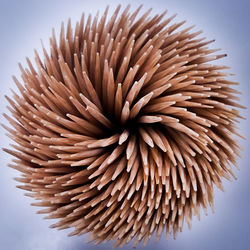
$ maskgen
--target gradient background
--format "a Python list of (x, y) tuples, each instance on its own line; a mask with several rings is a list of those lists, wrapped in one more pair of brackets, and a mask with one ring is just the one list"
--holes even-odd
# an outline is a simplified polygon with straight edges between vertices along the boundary
[[(222, 48), (222, 53), (227, 53), (228, 57), (218, 62), (232, 67), (231, 72), (237, 74), (231, 79), (240, 82), (238, 89), (243, 92), (241, 100), (243, 105), (249, 108), (241, 113), (248, 119), (240, 124), (242, 134), (247, 137), (247, 141), (240, 141), (245, 150), (238, 162), (241, 170), (234, 170), (239, 180), (231, 182), (224, 181), (225, 193), (215, 190), (215, 211), (214, 215), (209, 211), (208, 216), (202, 215), (200, 223), (194, 218), (191, 232), (185, 225), (183, 232), (178, 234), (176, 241), (171, 238), (167, 241), (164, 234), (158, 244), (154, 244), (153, 238), (146, 247), (139, 245), (137, 249), (199, 250), (221, 249), (234, 250), (238, 249), (242, 250), (250, 249), (250, 173), (249, 166), (250, 140), (248, 131), (250, 86), (249, 78), (250, 64), (250, 1), (246, 0), (231, 1), (227, 0), (214, 0), (206, 1), (188, 0), (168, 0), (141, 1), (133, 0), (132, 9), (136, 8), (140, 3), (144, 3), (144, 10), (153, 6), (153, 14), (168, 9), (170, 15), (178, 13), (177, 20), (187, 20), (189, 26), (196, 24), (196, 30), (203, 29), (205, 36), (209, 39), (217, 38), (216, 42), (211, 46)], [(1, 113), (6, 112), (7, 102), (4, 97), (4, 93), (11, 96), (10, 88), (16, 89), (10, 75), (16, 75), (20, 80), (20, 74), (17, 63), (21, 62), (26, 66), (24, 57), (34, 58), (33, 49), (37, 49), (41, 52), (40, 38), (44, 43), (47, 49), (49, 45), (48, 40), (51, 30), (54, 26), (58, 34), (61, 21), (66, 22), (68, 17), (72, 17), (72, 25), (80, 18), (83, 11), (94, 14), (98, 10), (102, 12), (107, 4), (111, 5), (111, 11), (120, 2), (125, 6), (130, 1), (100, 1), (92, 0), (88, 1), (80, 0), (68, 1), (62, 0), (24, 1), (12, 0), (0, 0), (0, 7), (0, 80), (1, 84), (0, 91), (0, 103)], [(42, 220), (42, 215), (34, 214), (38, 209), (29, 205), (32, 201), (31, 198), (25, 197), (22, 190), (15, 188), (16, 183), (12, 178), (18, 176), (17, 172), (7, 167), (11, 160), (10, 156), (0, 150), (1, 157), (0, 188), (0, 250), (59, 250), (111, 249), (112, 242), (95, 246), (91, 244), (86, 244), (86, 237), (67, 237), (69, 230), (59, 231), (47, 227), (55, 221)], [(0, 147), (7, 147), (11, 141), (5, 136), (5, 132), (1, 127), (0, 136)], [(122, 249), (132, 249), (131, 244)], [(1, 123), (7, 123), (1, 116)]]

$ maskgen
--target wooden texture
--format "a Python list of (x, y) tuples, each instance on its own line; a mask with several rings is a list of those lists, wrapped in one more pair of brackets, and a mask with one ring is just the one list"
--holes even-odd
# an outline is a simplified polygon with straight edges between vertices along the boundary
[(213, 55), (216, 51), (207, 47), (212, 41), (197, 37), (201, 32), (192, 32), (192, 27), (180, 29), (184, 22), (174, 23), (174, 16), (165, 18), (166, 12), (150, 17), (150, 10), (138, 17), (140, 8), (133, 12), (129, 12), (129, 6), (121, 12), (119, 6), (107, 21), (108, 7), (101, 17), (95, 16), (82, 17), (73, 30), (69, 19), (66, 29), (63, 23), (58, 42), (54, 30), (50, 42), (50, 53), (44, 49), (42, 58), (35, 52), (36, 67), (27, 58), (28, 68), (20, 66), (23, 84), (13, 77), (20, 93), (7, 98), (11, 115), (4, 114), (12, 127), (4, 126), (15, 143), (12, 148), (4, 150), (16, 157), (10, 166), (21, 172), (21, 177), (15, 179), (23, 184), (19, 188), (29, 191), (27, 195), (38, 201), (31, 205), (44, 207), (39, 213), (49, 214), (46, 218), (57, 218), (58, 222), (52, 226), (60, 229), (75, 228), (71, 235), (79, 235), (90, 232), (92, 241), (99, 242), (116, 239), (115, 246), (125, 244), (135, 239), (134, 245), (143, 240), (145, 244), (155, 231), (157, 240), (163, 231), (176, 233), (182, 230), (184, 220), (191, 227), (192, 215), (200, 216), (200, 208), (213, 207), (213, 185), (223, 190), (221, 178), (229, 179), (234, 175), (232, 169), (240, 150), (236, 137), (240, 137), (236, 124), (241, 116), (236, 108), (243, 108), (238, 102), (238, 92), (231, 87), (237, 83), (227, 80), (226, 66), (213, 65), (209, 62), (225, 56), (225, 54)]

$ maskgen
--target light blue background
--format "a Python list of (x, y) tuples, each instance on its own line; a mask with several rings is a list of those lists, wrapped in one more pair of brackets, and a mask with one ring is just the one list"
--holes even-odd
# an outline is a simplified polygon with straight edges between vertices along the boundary
[[(33, 49), (37, 48), (41, 53), (40, 39), (48, 46), (48, 39), (54, 26), (58, 34), (61, 21), (67, 21), (68, 16), (72, 18), (73, 25), (80, 18), (83, 11), (94, 13), (98, 10), (102, 12), (107, 4), (111, 5), (112, 11), (119, 1), (100, 1), (92, 0), (88, 1), (80, 0), (71, 1), (59, 0), (55, 1), (47, 0), (40, 1), (16, 0), (0, 1), (0, 101), (1, 113), (6, 112), (4, 94), (11, 95), (9, 88), (16, 89), (10, 75), (15, 75), (20, 79), (17, 63), (21, 61), (25, 66), (25, 56), (30, 57), (33, 61)], [(193, 226), (191, 231), (185, 227), (182, 233), (177, 234), (177, 240), (170, 239), (166, 240), (163, 234), (158, 244), (154, 244), (154, 239), (145, 247), (141, 245), (136, 249), (201, 250), (234, 250), (238, 249), (243, 250), (250, 249), (250, 163), (249, 117), (249, 109), (241, 113), (249, 120), (241, 121), (240, 125), (242, 133), (248, 140), (240, 142), (244, 149), (242, 159), (238, 161), (241, 171), (234, 170), (239, 180), (231, 182), (224, 181), (225, 193), (215, 190), (215, 214), (209, 212), (209, 216), (202, 215), (201, 221), (193, 220)], [(239, 90), (243, 92), (242, 103), (249, 108), (250, 88), (250, 1), (244, 0), (235, 1), (225, 0), (215, 0), (205, 1), (191, 0), (187, 1), (183, 0), (167, 1), (162, 0), (148, 1), (141, 1), (133, 0), (132, 9), (136, 8), (140, 3), (144, 3), (144, 10), (153, 6), (153, 14), (168, 9), (170, 14), (178, 13), (177, 20), (187, 20), (188, 25), (196, 24), (196, 30), (203, 29), (205, 36), (209, 39), (217, 38), (213, 46), (221, 48), (223, 53), (227, 53), (228, 57), (219, 62), (232, 67), (231, 72), (237, 74), (231, 79), (240, 82)], [(47, 227), (54, 222), (43, 220), (41, 215), (34, 214), (38, 209), (28, 205), (32, 202), (30, 198), (23, 196), (23, 191), (15, 188), (16, 183), (12, 178), (18, 176), (17, 172), (7, 167), (11, 157), (1, 151), (0, 190), (0, 250), (58, 250), (111, 249), (112, 243), (103, 244), (96, 246), (85, 243), (87, 237), (67, 237), (68, 231), (58, 231)], [(5, 136), (5, 132), (1, 127), (0, 136), (0, 147), (7, 147), (11, 141)], [(132, 245), (127, 245), (122, 249), (131, 249)], [(130, 1), (120, 1), (125, 6)], [(1, 122), (6, 123), (1, 116)]]

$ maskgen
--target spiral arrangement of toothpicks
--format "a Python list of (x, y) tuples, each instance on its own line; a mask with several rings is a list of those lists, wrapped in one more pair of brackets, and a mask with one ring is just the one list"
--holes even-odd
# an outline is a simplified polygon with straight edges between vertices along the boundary
[(62, 23), (59, 40), (57, 42), (54, 30), (50, 39), (50, 51), (43, 50), (43, 59), (35, 52), (36, 67), (27, 59), (28, 68), (20, 67), (23, 84), (13, 77), (20, 94), (13, 92), (12, 98), (6, 97), (10, 105), (8, 109), (12, 115), (3, 114), (12, 126), (3, 125), (14, 142), (11, 149), (3, 149), (15, 157), (11, 166), (21, 172), (23, 176), (15, 179), (23, 184), (19, 188), (29, 191), (27, 195), (38, 201), (32, 204), (45, 208), (38, 212), (48, 214), (47, 218), (55, 218), (59, 221), (51, 227), (60, 229), (75, 228), (71, 235), (81, 235), (89, 232), (95, 243), (116, 239), (115, 246), (122, 245), (134, 240), (135, 245), (144, 240), (145, 245), (155, 231), (158, 240), (164, 229), (168, 235), (172, 230), (174, 235), (182, 229), (184, 221), (191, 227), (192, 215), (200, 216), (200, 207), (206, 210), (208, 206), (213, 207), (213, 185), (223, 190), (221, 179), (234, 176), (232, 169), (240, 150), (236, 137), (241, 137), (237, 130), (236, 122), (241, 117), (237, 108), (243, 108), (238, 102), (238, 92), (231, 86), (238, 84), (227, 79), (226, 67), (209, 63), (222, 57), (226, 54), (212, 55), (217, 51), (206, 46), (213, 42), (199, 37), (200, 32), (192, 32), (192, 27), (182, 28), (183, 22), (173, 23), (174, 16), (164, 17), (167, 11), (155, 16), (150, 16), (150, 10), (138, 17), (141, 6), (132, 13), (127, 6), (121, 13), (118, 5), (111, 18), (107, 19), (108, 7), (101, 17), (82, 17), (73, 30), (69, 19), (66, 29)]

